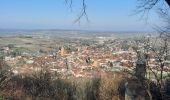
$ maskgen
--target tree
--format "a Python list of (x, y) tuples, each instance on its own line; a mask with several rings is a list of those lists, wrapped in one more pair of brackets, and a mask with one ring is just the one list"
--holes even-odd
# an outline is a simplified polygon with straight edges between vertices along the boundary
[[(163, 85), (163, 78), (164, 80), (163, 74), (167, 58), (170, 52), (169, 49), (170, 46), (168, 45), (170, 41), (170, 33), (169, 35), (170, 29), (170, 9), (169, 11), (170, 5), (170, 0), (137, 0), (139, 4), (138, 5), (136, 9), (136, 12), (137, 14), (142, 13), (142, 16), (148, 16), (149, 13), (154, 7), (158, 7), (159, 14), (167, 24), (164, 28), (159, 28), (155, 29), (160, 33), (160, 36), (153, 42), (148, 38), (141, 42), (145, 43), (144, 44), (143, 48), (144, 50), (143, 54), (144, 56), (144, 60), (146, 61), (146, 65), (145, 67), (153, 73), (157, 81), (156, 87), (158, 87), (158, 89), (161, 94), (160, 98), (163, 99), (163, 94), (161, 90)], [(78, 17), (76, 21), (78, 21), (84, 16), (88, 18), (86, 11), (87, 8), (85, 0), (82, 0), (82, 11), (80, 12), (80, 16)], [(156, 60), (157, 65), (155, 67), (158, 71), (155, 72), (151, 66), (149, 65), (149, 61), (152, 59), (149, 57), (149, 53), (152, 52), (153, 54), (153, 56)], [(72, 5), (73, 0), (66, 0), (66, 3), (71, 2), (68, 4)], [(136, 74), (137, 76), (141, 77), (137, 72)], [(139, 72), (141, 70), (139, 69), (135, 69)], [(139, 50), (139, 48), (136, 49)], [(161, 73), (159, 74), (158, 72), (159, 72)], [(141, 60), (140, 58), (139, 60)], [(157, 44), (159, 45), (156, 45)]]

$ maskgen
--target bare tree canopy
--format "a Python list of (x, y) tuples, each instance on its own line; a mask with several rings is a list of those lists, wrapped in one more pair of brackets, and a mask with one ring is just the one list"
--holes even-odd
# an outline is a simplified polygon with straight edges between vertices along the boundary
[[(170, 0), (136, 0), (139, 2), (139, 6), (137, 8), (137, 12), (140, 13), (141, 12), (148, 13), (149, 11), (150, 10), (155, 6), (158, 4), (160, 3), (158, 2), (165, 2), (168, 6), (169, 8), (170, 6)], [(88, 22), (88, 16), (86, 10), (87, 10), (87, 6), (86, 1), (88, 0), (80, 0), (81, 2), (82, 8), (78, 17), (75, 21), (76, 22), (81, 21), (79, 20), (83, 17), (85, 17)], [(66, 4), (68, 4), (70, 8), (72, 8), (72, 4), (74, 0), (65, 0)]]
[(163, 2), (163, 3), (168, 5), (169, 8), (170, 6), (170, 0), (136, 0), (139, 2), (139, 6), (137, 6), (139, 12), (140, 11), (149, 11), (150, 10), (161, 2)]

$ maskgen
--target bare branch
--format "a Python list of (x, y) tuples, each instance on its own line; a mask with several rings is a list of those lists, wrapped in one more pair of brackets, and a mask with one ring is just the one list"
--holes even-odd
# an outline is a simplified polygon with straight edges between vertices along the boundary
[(135, 14), (141, 14), (141, 18), (140, 19), (144, 18), (146, 21), (148, 19), (148, 15), (151, 9), (152, 10), (154, 8), (160, 7), (161, 8), (165, 8), (163, 7), (168, 5), (168, 9), (170, 6), (170, 0), (137, 0), (139, 4), (138, 5), (136, 11), (135, 9)]
[[(89, 21), (88, 16), (86, 10), (87, 10), (87, 6), (85, 0), (81, 0), (81, 5), (82, 7), (80, 12), (78, 18), (76, 18), (75, 22), (74, 20), (75, 23), (80, 22), (80, 21), (84, 16), (86, 20), (88, 23)], [(72, 8), (72, 6), (73, 0), (65, 0), (66, 4), (68, 4), (70, 8), (71, 10)]]
[(168, 5), (170, 6), (170, 0), (165, 0)]
[(72, 0), (65, 0), (65, 3), (69, 5), (70, 9), (72, 9)]
[(86, 12), (87, 6), (85, 2), (85, 0), (82, 0), (82, 8), (80, 14), (76, 20), (75, 19), (75, 23), (80, 21), (82, 17), (85, 17), (87, 19), (85, 20), (89, 22), (88, 16)]

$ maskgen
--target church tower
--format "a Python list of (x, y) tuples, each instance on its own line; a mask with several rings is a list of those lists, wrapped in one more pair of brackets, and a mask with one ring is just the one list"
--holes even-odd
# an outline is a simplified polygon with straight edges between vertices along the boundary
[(65, 50), (63, 46), (60, 51), (60, 55), (63, 56), (65, 55)]

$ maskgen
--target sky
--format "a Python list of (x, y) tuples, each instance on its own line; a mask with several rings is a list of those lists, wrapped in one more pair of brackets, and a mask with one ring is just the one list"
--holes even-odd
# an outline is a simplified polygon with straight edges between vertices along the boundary
[(69, 29), (88, 30), (92, 30), (113, 31), (153, 31), (153, 27), (156, 25), (161, 23), (161, 21), (159, 21), (158, 16), (155, 12), (154, 10), (150, 12), (148, 20), (142, 20), (140, 19), (140, 15), (134, 15), (134, 11), (136, 8), (137, 4), (137, 0), (86, 0), (87, 8), (87, 13), (89, 20), (89, 22), (86, 21), (85, 18), (81, 18), (80, 23), (74, 23), (74, 22), (79, 15), (81, 10), (81, 0), (73, 0), (72, 9), (70, 9), (68, 5), (65, 4), (64, 0), (0, 0), (0, 29)]

